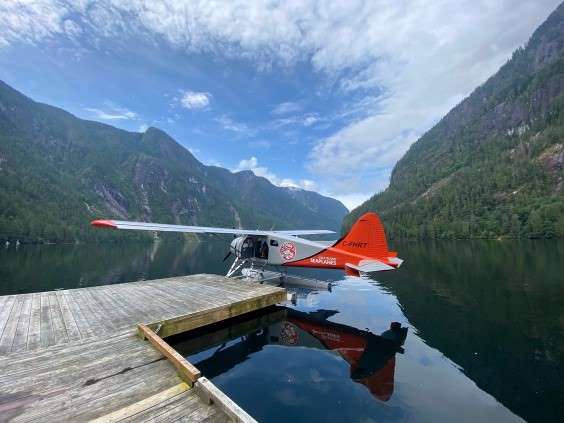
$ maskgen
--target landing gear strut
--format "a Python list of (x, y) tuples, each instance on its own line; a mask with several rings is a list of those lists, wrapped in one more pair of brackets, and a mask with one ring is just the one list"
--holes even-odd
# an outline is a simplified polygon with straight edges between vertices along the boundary
[(243, 260), (237, 257), (232, 264), (229, 270), (226, 275), (227, 279), (231, 277), (249, 261), (247, 260)]

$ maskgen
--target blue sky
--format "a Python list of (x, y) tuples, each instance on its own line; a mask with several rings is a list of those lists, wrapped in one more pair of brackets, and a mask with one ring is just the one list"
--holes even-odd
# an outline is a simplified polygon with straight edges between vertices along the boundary
[(392, 167), (413, 142), (504, 63), (559, 3), (555, 0), (457, 0), (441, 1), (407, 0), (341, 1), (255, 1), (241, 2), (149, 0), (77, 0), (72, 2), (48, 0), (7, 1), (0, 4), (0, 79), (33, 98), (63, 108), (80, 117), (104, 122), (132, 131), (142, 131), (151, 125), (165, 130), (205, 163), (221, 165), (234, 171), (247, 168), (279, 185), (298, 186), (335, 197), (351, 208), (387, 186)]

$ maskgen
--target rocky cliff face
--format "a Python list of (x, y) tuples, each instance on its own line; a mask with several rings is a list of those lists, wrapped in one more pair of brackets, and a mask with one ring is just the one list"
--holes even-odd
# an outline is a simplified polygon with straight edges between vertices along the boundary
[(394, 168), (389, 188), (363, 204), (346, 218), (345, 227), (359, 215), (368, 209), (380, 212), (393, 235), (407, 237), (557, 237), (564, 236), (564, 209), (561, 156), (564, 131), (564, 5), (560, 5), (533, 35), (525, 47), (517, 50), (511, 59), (491, 78), (451, 111), (434, 127), (416, 142)]
[[(309, 192), (303, 192), (317, 207), (311, 207), (288, 193), (287, 189), (274, 186), (266, 179), (257, 177), (251, 172), (232, 173), (227, 170), (203, 165), (187, 150), (160, 129), (150, 128), (143, 133), (133, 133), (95, 122), (81, 120), (64, 111), (47, 105), (36, 103), (0, 81), (0, 215), (0, 238), (18, 238), (26, 240), (63, 241), (114, 239), (116, 234), (92, 230), (88, 224), (91, 219), (102, 217), (212, 226), (240, 226), (270, 228), (338, 228), (347, 210), (340, 202)], [(126, 237), (142, 236), (131, 234)]]

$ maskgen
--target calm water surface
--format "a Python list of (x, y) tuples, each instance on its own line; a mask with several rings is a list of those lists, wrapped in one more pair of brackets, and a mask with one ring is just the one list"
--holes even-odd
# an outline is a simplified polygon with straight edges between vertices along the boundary
[[(203, 373), (261, 422), (284, 422), (349, 421), (354, 422), (405, 421), (441, 422), (509, 421), (558, 422), (564, 413), (564, 242), (498, 242), (478, 241), (470, 242), (405, 243), (394, 245), (406, 261), (398, 272), (377, 274), (375, 280), (345, 279), (340, 271), (307, 271), (304, 275), (337, 281), (331, 292), (299, 290), (296, 303), (273, 309), (170, 340), (176, 348), (200, 368)], [(0, 250), (0, 295), (107, 284), (203, 272), (224, 273), (230, 263), (220, 263), (228, 244), (221, 242), (91, 246), (25, 246)]]

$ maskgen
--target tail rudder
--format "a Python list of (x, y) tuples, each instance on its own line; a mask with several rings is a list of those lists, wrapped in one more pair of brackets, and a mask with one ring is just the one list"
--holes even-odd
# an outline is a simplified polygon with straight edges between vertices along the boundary
[(346, 251), (368, 257), (378, 259), (393, 257), (397, 253), (389, 251), (384, 228), (378, 215), (372, 212), (367, 212), (354, 223), (349, 232), (339, 243), (338, 247)]

